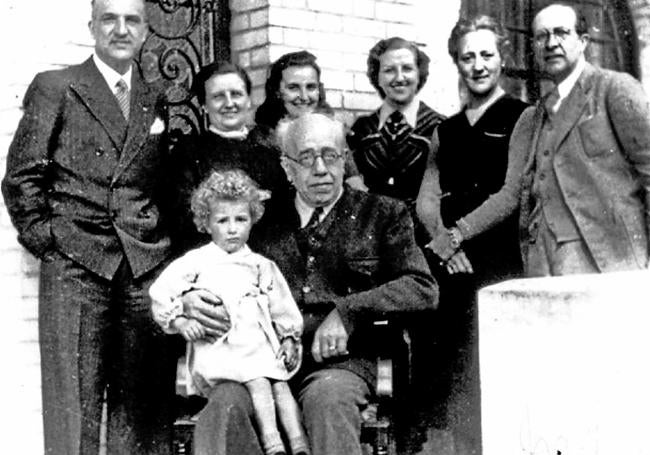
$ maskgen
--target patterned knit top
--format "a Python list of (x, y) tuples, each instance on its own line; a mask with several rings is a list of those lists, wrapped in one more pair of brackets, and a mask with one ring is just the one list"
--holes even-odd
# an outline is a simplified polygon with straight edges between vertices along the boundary
[(409, 125), (404, 118), (395, 111), (387, 120), (383, 126), (379, 129), (379, 110), (368, 115), (359, 117), (353, 125), (348, 140), (356, 164), (366, 184), (371, 192), (382, 194), (403, 200), (411, 207), (417, 196), (425, 169), (430, 148), (430, 139), (436, 126), (445, 118), (421, 101), (417, 113), (417, 119), (415, 128)]

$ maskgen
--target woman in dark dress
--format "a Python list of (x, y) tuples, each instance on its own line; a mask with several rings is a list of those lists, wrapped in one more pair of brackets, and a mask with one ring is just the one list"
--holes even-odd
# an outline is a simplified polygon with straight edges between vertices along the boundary
[(198, 136), (192, 136), (182, 139), (174, 149), (173, 154), (176, 166), (176, 183), (175, 212), (177, 216), (173, 239), (178, 253), (182, 253), (209, 240), (209, 235), (197, 231), (192, 219), (189, 202), (193, 190), (214, 170), (232, 169), (237, 168), (244, 170), (263, 188), (274, 194), (290, 190), (285, 173), (280, 164), (280, 151), (268, 137), (257, 127), (249, 128), (251, 113), (251, 82), (245, 71), (238, 66), (229, 62), (216, 62), (203, 67), (194, 80), (192, 89), (206, 115), (208, 128)]
[(445, 372), (437, 382), (439, 397), (446, 402), (447, 424), (452, 432), (459, 453), (480, 453), (480, 398), (476, 309), (476, 293), (481, 286), (521, 275), (516, 214), (470, 239), (463, 240), (459, 227), (465, 217), (501, 188), (504, 182), (508, 161), (508, 142), (514, 126), (526, 104), (506, 94), (499, 84), (504, 58), (505, 35), (499, 24), (489, 16), (479, 16), (469, 20), (461, 19), (454, 28), (449, 39), (449, 52), (457, 67), (466, 100), (463, 110), (440, 124), (432, 138), (432, 151), (417, 201), (417, 213), (433, 239), (427, 246), (435, 253), (441, 266), (435, 270), (441, 292), (438, 314), (438, 356)]
[(367, 61), (367, 76), (383, 100), (379, 109), (368, 115), (361, 116), (354, 122), (348, 140), (357, 167), (369, 191), (401, 199), (409, 205), (414, 216), (415, 202), (426, 166), (429, 153), (431, 136), (435, 128), (444, 117), (419, 100), (417, 94), (426, 82), (429, 72), (429, 57), (413, 43), (398, 37), (380, 40), (370, 51)]

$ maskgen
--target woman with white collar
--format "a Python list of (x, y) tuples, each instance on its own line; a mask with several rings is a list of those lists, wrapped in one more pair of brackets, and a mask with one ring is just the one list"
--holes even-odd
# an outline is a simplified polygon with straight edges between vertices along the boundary
[(189, 201), (193, 190), (215, 170), (242, 169), (262, 188), (274, 194), (289, 190), (290, 186), (280, 163), (280, 151), (268, 137), (255, 126), (251, 126), (251, 82), (245, 70), (233, 63), (222, 61), (204, 66), (195, 77), (192, 89), (205, 115), (206, 127), (202, 133), (182, 138), (174, 148), (173, 155), (175, 174), (173, 203), (174, 225), (173, 243), (178, 254), (206, 242), (206, 236), (196, 230), (191, 213)]

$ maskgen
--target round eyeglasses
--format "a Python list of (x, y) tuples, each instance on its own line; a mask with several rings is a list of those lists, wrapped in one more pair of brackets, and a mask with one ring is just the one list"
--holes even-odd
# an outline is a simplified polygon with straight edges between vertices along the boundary
[(573, 32), (573, 30), (563, 27), (556, 27), (552, 29), (541, 30), (536, 32), (533, 37), (535, 45), (540, 46), (540, 47), (546, 45), (553, 36), (558, 42), (564, 42)]
[(318, 154), (316, 151), (305, 151), (300, 153), (296, 159), (286, 154), (283, 156), (305, 168), (311, 168), (315, 163), (317, 158), (321, 158), (326, 166), (331, 166), (337, 163), (341, 159), (343, 155), (337, 151), (332, 149), (327, 149)]

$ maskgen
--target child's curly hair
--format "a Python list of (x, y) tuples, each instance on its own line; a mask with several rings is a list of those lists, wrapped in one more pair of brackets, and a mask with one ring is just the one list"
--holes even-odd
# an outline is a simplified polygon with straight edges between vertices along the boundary
[(232, 170), (216, 171), (203, 181), (193, 193), (191, 199), (191, 209), (194, 216), (194, 222), (199, 232), (208, 232), (208, 225), (211, 205), (218, 201), (237, 201), (248, 202), (253, 223), (257, 222), (262, 216), (264, 212), (264, 206), (262, 202), (270, 197), (270, 193), (264, 190), (260, 190), (256, 182), (243, 171), (238, 169)]

